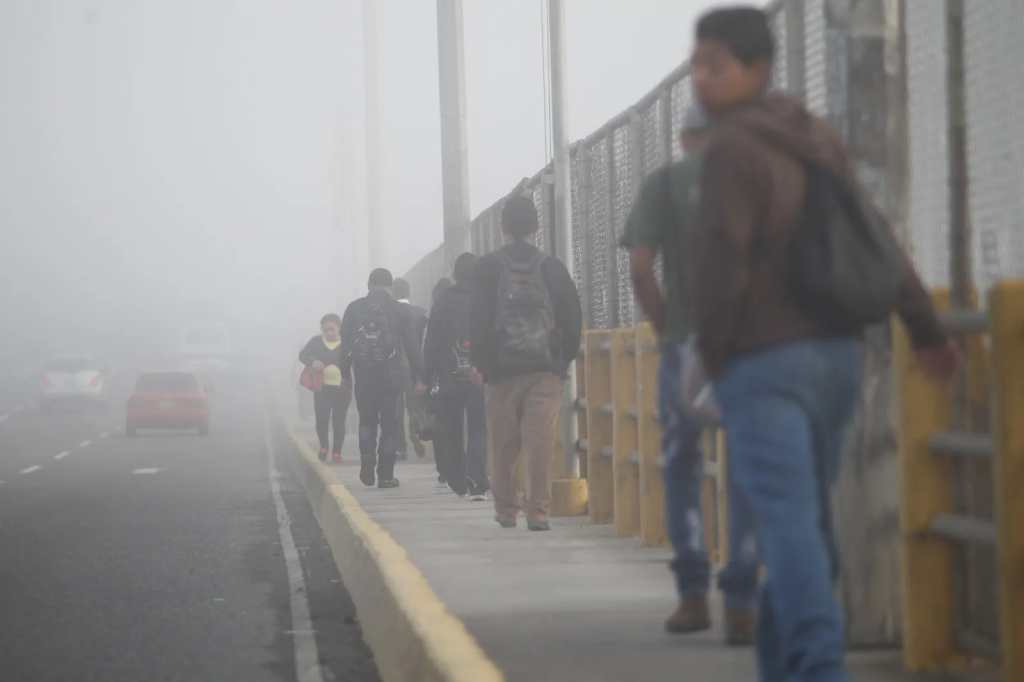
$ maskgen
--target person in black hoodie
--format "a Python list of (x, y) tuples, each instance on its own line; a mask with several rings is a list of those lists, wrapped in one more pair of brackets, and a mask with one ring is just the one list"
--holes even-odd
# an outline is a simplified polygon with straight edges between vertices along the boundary
[(554, 451), (557, 420), (568, 370), (578, 353), (582, 334), (582, 312), (577, 289), (563, 262), (545, 254), (530, 242), (539, 229), (537, 210), (531, 198), (515, 193), (505, 201), (502, 211), (502, 228), (509, 241), (502, 249), (481, 258), (472, 283), (471, 325), (471, 362), (482, 374), (486, 384), (487, 421), (491, 445), (491, 485), (497, 521), (503, 528), (515, 528), (520, 508), (515, 494), (514, 473), (520, 455), (527, 457), (527, 520), (530, 531), (549, 531), (550, 464)]
[[(418, 393), (412, 383), (408, 383), (400, 395), (399, 402), (400, 425), (401, 427), (398, 458), (405, 461), (408, 456), (408, 448), (411, 443), (417, 457), (421, 458), (425, 456), (425, 448), (419, 434), (423, 418), (423, 396)], [(411, 285), (405, 278), (395, 278), (393, 286), (393, 296), (411, 319), (411, 323), (414, 327), (418, 343), (422, 344), (426, 330), (428, 319), (427, 311), (411, 302)]]
[(351, 359), (355, 383), (355, 396), (360, 418), (361, 482), (370, 487), (376, 482), (380, 488), (396, 488), (400, 482), (393, 476), (400, 435), (399, 396), (407, 382), (417, 383), (421, 367), (421, 351), (411, 319), (392, 295), (393, 276), (387, 269), (377, 269), (370, 274), (368, 295), (351, 303), (344, 314), (341, 330), (342, 352)]
[(436, 397), (440, 427), (435, 439), (440, 438), (443, 444), (437, 452), (439, 471), (452, 490), (461, 497), (468, 493), (472, 501), (484, 501), (489, 487), (487, 472), (487, 432), (482, 377), (470, 361), (471, 342), (469, 332), (470, 307), (472, 300), (471, 279), (477, 264), (477, 257), (470, 253), (463, 253), (455, 262), (453, 272), (455, 285), (443, 292), (431, 311), (424, 347), (424, 377), (426, 384), (438, 388)]
[[(331, 313), (321, 318), (321, 334), (312, 337), (299, 354), (299, 361), (314, 372), (322, 373), (322, 388), (314, 393), (314, 409), (316, 429), (320, 445), (319, 455), (320, 461), (326, 461), (330, 450), (334, 463), (340, 463), (342, 448), (346, 433), (346, 420), (352, 397), (351, 365), (342, 351), (340, 333), (342, 320), (337, 314)], [(329, 441), (329, 431), (333, 420), (333, 449)]]

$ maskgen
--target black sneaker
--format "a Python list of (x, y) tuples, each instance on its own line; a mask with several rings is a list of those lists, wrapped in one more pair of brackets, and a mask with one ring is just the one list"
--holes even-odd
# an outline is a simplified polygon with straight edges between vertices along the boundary
[(550, 531), (551, 529), (550, 523), (546, 520), (528, 520), (528, 529), (531, 531)]
[(378, 484), (378, 488), (382, 489), (386, 489), (397, 488), (401, 485), (397, 478), (392, 478), (390, 479), (381, 479)]
[(360, 476), (361, 481), (365, 486), (370, 487), (374, 486), (376, 480), (374, 470), (365, 468), (361, 469)]

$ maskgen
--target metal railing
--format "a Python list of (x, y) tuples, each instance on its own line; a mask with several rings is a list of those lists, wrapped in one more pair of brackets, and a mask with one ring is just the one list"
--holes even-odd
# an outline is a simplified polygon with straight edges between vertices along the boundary
[[(1001, 664), (1006, 682), (1024, 679), (1024, 423), (1024, 282), (1002, 282), (993, 287), (988, 312), (953, 312), (943, 316), (947, 331), (963, 339), (967, 353), (959, 401), (953, 390), (931, 382), (914, 362), (905, 334), (897, 329), (895, 343), (901, 398), (902, 524), (904, 535), (904, 655), (907, 666), (913, 670), (956, 667), (964, 656), (983, 656)], [(940, 305), (949, 298), (940, 294)]]

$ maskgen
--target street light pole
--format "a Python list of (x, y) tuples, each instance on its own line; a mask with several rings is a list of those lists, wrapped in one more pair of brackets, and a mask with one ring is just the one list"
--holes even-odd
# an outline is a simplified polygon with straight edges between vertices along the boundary
[(363, 0), (364, 83), (365, 139), (367, 206), (367, 245), (368, 269), (383, 267), (385, 237), (381, 220), (380, 191), (380, 159), (381, 155), (378, 56), (377, 14), (376, 0)]
[[(574, 277), (574, 256), (571, 199), (571, 177), (565, 84), (564, 19), (564, 8), (561, 0), (548, 0), (548, 37), (551, 92), (551, 123), (554, 152), (554, 222), (556, 255), (560, 257), (569, 271), (570, 275)], [(566, 383), (560, 419), (561, 440), (564, 457), (564, 469), (560, 472), (566, 479), (579, 477), (579, 462), (577, 454), (576, 393), (576, 367), (574, 362), (570, 367), (569, 379)]]
[(441, 115), (442, 178), (445, 264), (451, 269), (456, 258), (467, 249), (470, 220), (470, 208), (468, 182), (468, 147), (465, 127), (466, 111), (463, 36), (462, 0), (437, 0), (439, 87)]

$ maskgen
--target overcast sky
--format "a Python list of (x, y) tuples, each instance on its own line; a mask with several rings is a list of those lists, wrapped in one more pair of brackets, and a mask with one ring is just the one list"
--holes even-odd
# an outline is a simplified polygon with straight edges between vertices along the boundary
[[(0, 309), (6, 348), (61, 345), (70, 331), (89, 329), (94, 337), (143, 336), (154, 329), (166, 333), (187, 318), (211, 312), (272, 327), (310, 320), (298, 336), (312, 332), (320, 312), (345, 305), (365, 274), (352, 272), (352, 251), (366, 248), (359, 232), (365, 224), (361, 2), (353, 0), (0, 0), (0, 278)], [(389, 268), (402, 272), (441, 240), (440, 161), (435, 1), (383, 0), (379, 4), (382, 91), (383, 170)], [(545, 162), (540, 0), (465, 0), (465, 18), (471, 199), (475, 214)], [(637, 99), (686, 56), (695, 14), (712, 3), (700, 0), (568, 0), (566, 9), (570, 131), (575, 140)]]

